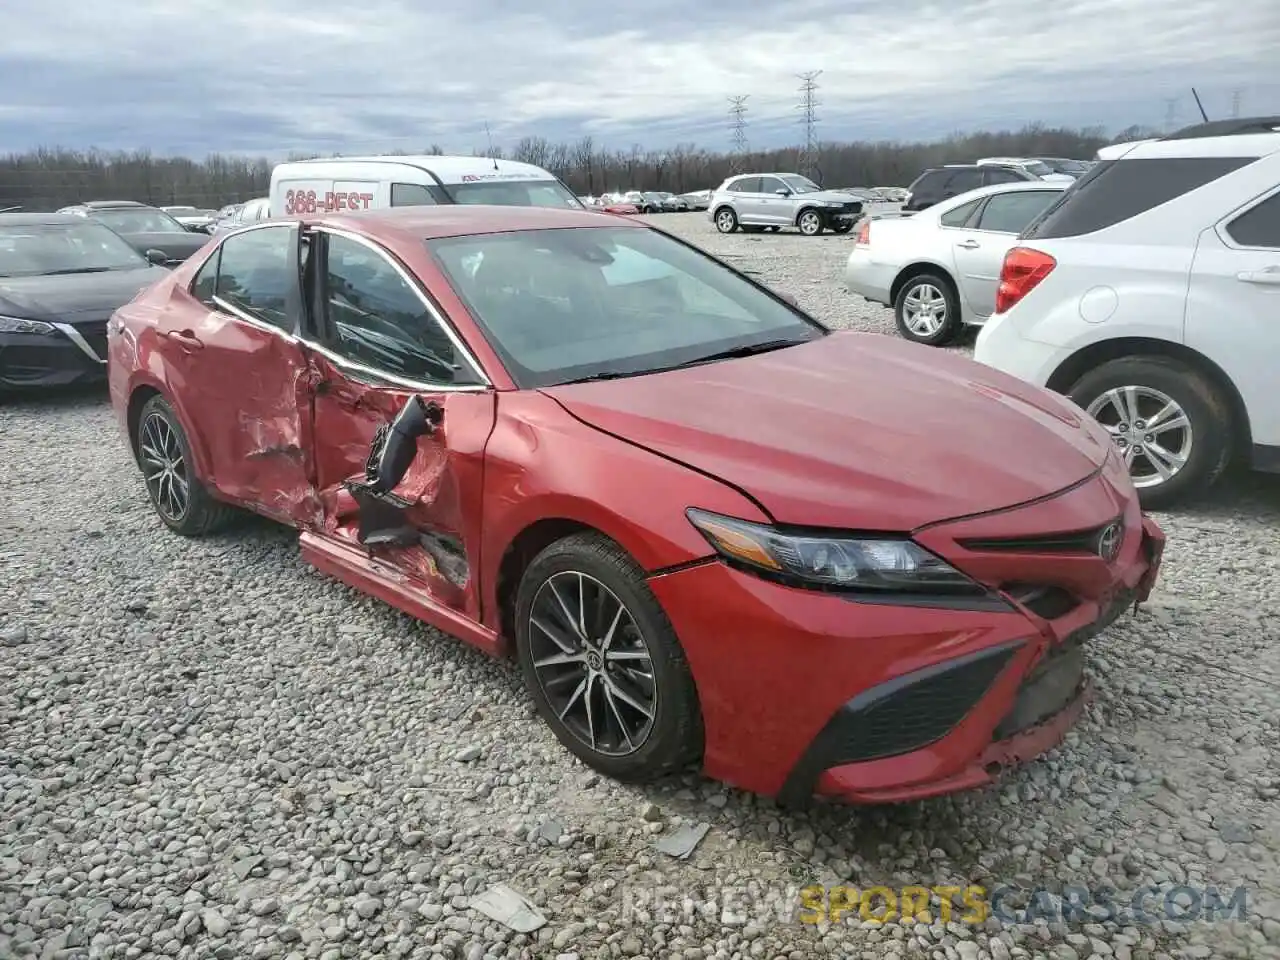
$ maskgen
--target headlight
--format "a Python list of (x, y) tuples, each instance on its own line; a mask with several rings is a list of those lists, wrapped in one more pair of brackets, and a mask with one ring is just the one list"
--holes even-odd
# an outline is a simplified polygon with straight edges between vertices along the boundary
[(0, 333), (47, 335), (52, 334), (55, 329), (51, 324), (35, 320), (0, 316)]
[(890, 537), (800, 534), (690, 508), (686, 516), (724, 559), (765, 575), (821, 589), (878, 592), (900, 592), (973, 596), (987, 593), (986, 589), (910, 539)]

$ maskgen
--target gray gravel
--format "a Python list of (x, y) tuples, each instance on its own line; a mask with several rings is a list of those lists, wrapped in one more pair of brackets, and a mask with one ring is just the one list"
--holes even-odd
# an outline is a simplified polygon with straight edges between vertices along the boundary
[[(1160, 517), (1171, 537), (1164, 580), (1155, 601), (1096, 642), (1091, 662), (1100, 699), (1064, 747), (987, 791), (888, 810), (823, 808), (801, 815), (690, 775), (642, 790), (600, 779), (570, 757), (535, 718), (515, 673), (304, 566), (290, 531), (250, 519), (225, 536), (193, 543), (165, 533), (152, 515), (102, 394), (82, 394), (0, 405), (0, 591), (6, 599), (0, 627), (0, 957), (261, 957), (651, 958), (1043, 958), (1280, 957), (1280, 547), (1280, 481), (1238, 477), (1210, 505)], [(787, 917), (798, 884), (858, 884), (1008, 884), (1060, 892), (1064, 884), (1114, 885), (1125, 903), (1140, 886), (1247, 887), (1247, 919), (1217, 922), (919, 923), (807, 925)], [(891, 333), (888, 312), (851, 299), (837, 282), (850, 237), (717, 236), (703, 214), (660, 217), (661, 224), (751, 268), (835, 325)], [(469, 899), (500, 881), (529, 897), (548, 919), (536, 933), (516, 934), (468, 907)], [(656, 852), (658, 838), (704, 822), (711, 830), (685, 860)]]

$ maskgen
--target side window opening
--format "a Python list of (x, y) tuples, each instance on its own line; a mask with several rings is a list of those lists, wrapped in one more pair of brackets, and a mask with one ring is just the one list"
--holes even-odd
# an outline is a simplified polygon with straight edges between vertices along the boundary
[(436, 199), (428, 188), (421, 184), (399, 183), (391, 183), (390, 202), (392, 207), (403, 206), (436, 205)]
[(1101, 162), (1078, 180), (1053, 204), (1027, 227), (1023, 235), (1027, 239), (1049, 239), (1090, 234), (1130, 219), (1171, 201), (1254, 162), (1257, 158), (1209, 157), (1124, 159)]
[(213, 307), (218, 272), (222, 251), (220, 246), (201, 267), (191, 287), (191, 295), (200, 302), (208, 306)]
[(368, 368), (417, 382), (475, 386), (483, 380), (456, 348), (444, 328), (387, 257), (358, 241), (327, 233), (324, 289), (327, 346), (342, 358)]
[(290, 330), (291, 322), (287, 310), (287, 298), (299, 265), (290, 259), (291, 229), (287, 227), (264, 227), (229, 237), (223, 241), (219, 251), (214, 296), (255, 319), (282, 330)]
[(1271, 249), (1280, 249), (1280, 193), (1274, 193), (1268, 198), (1233, 219), (1226, 227), (1226, 232), (1234, 242), (1242, 246)]
[(942, 215), (939, 219), (942, 225), (950, 227), (963, 227), (967, 222), (981, 202), (980, 198), (964, 204)]

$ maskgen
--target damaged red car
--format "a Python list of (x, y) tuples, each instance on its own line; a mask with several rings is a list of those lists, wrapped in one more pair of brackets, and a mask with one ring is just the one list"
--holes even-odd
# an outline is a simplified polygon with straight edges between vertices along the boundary
[(207, 534), (240, 507), (297, 527), (304, 558), (335, 577), (494, 655), (516, 657), (539, 712), (567, 748), (605, 775), (638, 782), (694, 762), (712, 777), (794, 804), (822, 795), (850, 802), (891, 802), (973, 787), (1058, 743), (1090, 695), (1083, 662), (1089, 639), (1153, 589), (1165, 537), (1144, 514), (1107, 434), (1068, 401), (967, 360), (888, 337), (829, 330), (779, 295), (695, 248), (643, 223), (585, 211), (440, 205), (267, 223), (226, 235), (115, 313), (108, 338), (111, 398), (159, 519), (179, 535)]

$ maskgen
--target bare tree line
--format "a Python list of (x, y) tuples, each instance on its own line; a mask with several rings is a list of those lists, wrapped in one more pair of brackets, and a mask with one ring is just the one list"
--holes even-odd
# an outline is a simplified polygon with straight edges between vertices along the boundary
[[(31, 152), (0, 157), (0, 209), (17, 206), (34, 212), (88, 200), (129, 199), (158, 205), (185, 204), (213, 208), (267, 194), (272, 164), (269, 160), (215, 154), (201, 161), (186, 158), (153, 156), (149, 151), (121, 152), (43, 148)], [(818, 178), (825, 187), (906, 186), (927, 166), (1001, 155), (1091, 158), (1102, 145), (1157, 134), (1135, 125), (1110, 138), (1097, 128), (1080, 130), (1032, 125), (1017, 131), (961, 133), (937, 142), (832, 142), (819, 144), (817, 154)], [(589, 136), (572, 143), (553, 143), (542, 137), (526, 137), (509, 150), (475, 149), (473, 155), (505, 157), (532, 163), (552, 171), (581, 195), (633, 189), (681, 192), (715, 187), (729, 175), (734, 156), (688, 143), (661, 150), (647, 150), (638, 144), (627, 150), (604, 150)], [(790, 147), (752, 153), (739, 158), (742, 170), (798, 170), (802, 148)], [(436, 144), (421, 151), (395, 151), (400, 154), (444, 152)]]

